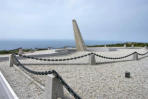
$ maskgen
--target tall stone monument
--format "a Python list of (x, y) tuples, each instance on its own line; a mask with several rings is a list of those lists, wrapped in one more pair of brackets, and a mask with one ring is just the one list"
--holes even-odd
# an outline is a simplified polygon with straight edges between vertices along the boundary
[(86, 47), (80, 32), (79, 28), (75, 19), (72, 20), (72, 21), (74, 33), (75, 38), (76, 46), (77, 51), (85, 51), (86, 49)]

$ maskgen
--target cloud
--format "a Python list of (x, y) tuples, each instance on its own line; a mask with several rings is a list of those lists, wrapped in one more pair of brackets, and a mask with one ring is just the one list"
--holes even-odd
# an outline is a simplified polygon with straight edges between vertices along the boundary
[[(25, 39), (29, 38), (38, 39), (40, 38), (45, 39), (52, 39), (56, 38), (60, 39), (73, 39), (72, 20), (74, 17), (77, 21), (79, 26), (83, 36), (84, 36), (84, 39), (107, 40), (143, 40), (147, 40), (146, 36), (142, 35), (147, 35), (148, 30), (147, 28), (148, 24), (147, 19), (148, 21), (148, 13), (147, 15), (148, 7), (148, 1), (146, 0), (102, 0), (47, 0), (1, 0), (0, 7), (0, 23), (1, 21), (0, 28), (0, 39), (25, 38)], [(135, 33), (139, 36), (133, 38), (132, 37)], [(45, 35), (42, 34), (47, 34)]]

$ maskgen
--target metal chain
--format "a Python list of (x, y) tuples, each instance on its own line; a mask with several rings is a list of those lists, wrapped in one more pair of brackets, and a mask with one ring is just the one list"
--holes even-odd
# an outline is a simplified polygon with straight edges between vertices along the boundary
[[(49, 71), (40, 72), (38, 71), (34, 71), (26, 67), (22, 64), (21, 64), (19, 60), (17, 58), (15, 53), (14, 56), (14, 57), (16, 61), (16, 65), (19, 66), (20, 66), (25, 70), (30, 73), (37, 75), (44, 75), (53, 74), (61, 83), (68, 91), (75, 99), (81, 99), (79, 95), (76, 94), (73, 90), (63, 79), (55, 70)], [(141, 54), (137, 52), (134, 52), (130, 54), (125, 56), (119, 57), (108, 57), (100, 55), (95, 53), (91, 53), (84, 55), (71, 58), (63, 59), (45, 59), (34, 57), (24, 55), (18, 54), (17, 55), (21, 56), (21, 57), (33, 59), (47, 61), (61, 61), (72, 60), (81, 58), (94, 54), (96, 56), (107, 59), (121, 59), (126, 58), (136, 53), (139, 55), (144, 55), (148, 54), (148, 52), (147, 52), (143, 54)]]
[(17, 58), (15, 54), (14, 57), (17, 63), (16, 64), (16, 65), (21, 67), (28, 72), (36, 75), (44, 75), (53, 74), (60, 82), (67, 90), (75, 99), (81, 99), (81, 97), (77, 94), (75, 94), (77, 93), (73, 91), (73, 90), (63, 79), (55, 70), (49, 71), (40, 72), (38, 71), (34, 71), (26, 67), (22, 64), (20, 62)]
[(130, 54), (125, 56), (119, 57), (108, 57), (96, 54), (97, 53), (93, 53), (94, 55), (105, 59), (115, 59), (113, 60), (119, 59), (123, 59), (128, 57), (134, 54), (136, 52), (134, 52)]
[(20, 57), (33, 59), (37, 60), (46, 61), (64, 61), (77, 59), (85, 57), (91, 55), (89, 54), (91, 53), (87, 54), (84, 55), (71, 58), (59, 59), (46, 59), (40, 58), (29, 56), (24, 55), (20, 54), (18, 54)]
[(148, 52), (142, 54), (137, 52), (137, 54), (142, 56), (148, 54)]
[(94, 53), (89, 53), (84, 55), (71, 58), (59, 59), (46, 59), (40, 58), (29, 56), (24, 55), (20, 54), (17, 54), (20, 56), (24, 58), (28, 58), (37, 60), (46, 61), (65, 61), (77, 59), (85, 57), (90, 55), (93, 54), (96, 56), (106, 59), (110, 59), (114, 60), (127, 58), (128, 57), (134, 54), (135, 53), (138, 53), (138, 56), (139, 55), (143, 56), (144, 55), (148, 54), (148, 52), (147, 52), (143, 54), (139, 54), (141, 53), (135, 52), (134, 52), (130, 54), (125, 56), (119, 57), (110, 57), (104, 56)]
[(53, 75), (55, 75), (55, 76), (62, 84), (72, 96), (76, 99), (81, 99), (79, 95), (74, 92), (73, 90), (63, 79), (54, 69), (53, 71)]

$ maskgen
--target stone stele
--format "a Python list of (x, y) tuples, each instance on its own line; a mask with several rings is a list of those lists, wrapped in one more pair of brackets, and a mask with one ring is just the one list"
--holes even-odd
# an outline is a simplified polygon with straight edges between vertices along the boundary
[(76, 46), (77, 51), (85, 51), (86, 49), (86, 47), (82, 37), (78, 26), (76, 20), (73, 19), (72, 21), (73, 25), (74, 34), (75, 38)]

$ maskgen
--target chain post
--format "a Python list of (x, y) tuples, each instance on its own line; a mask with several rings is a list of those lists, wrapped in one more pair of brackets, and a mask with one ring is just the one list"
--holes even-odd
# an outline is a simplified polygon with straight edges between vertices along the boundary
[(91, 65), (95, 65), (96, 63), (95, 55), (92, 53), (91, 55), (90, 53), (89, 60), (89, 64)]
[(55, 99), (59, 98), (63, 99), (64, 97), (64, 93), (63, 86), (57, 78), (52, 74), (48, 75), (46, 76), (48, 76), (45, 86), (45, 99)]
[(18, 54), (23, 54), (23, 49), (21, 48), (19, 48)]
[(13, 67), (14, 61), (13, 57), (14, 59), (13, 54), (10, 54), (9, 59), (9, 66), (12, 67)]
[(138, 60), (138, 53), (136, 51), (133, 55), (133, 60)]

